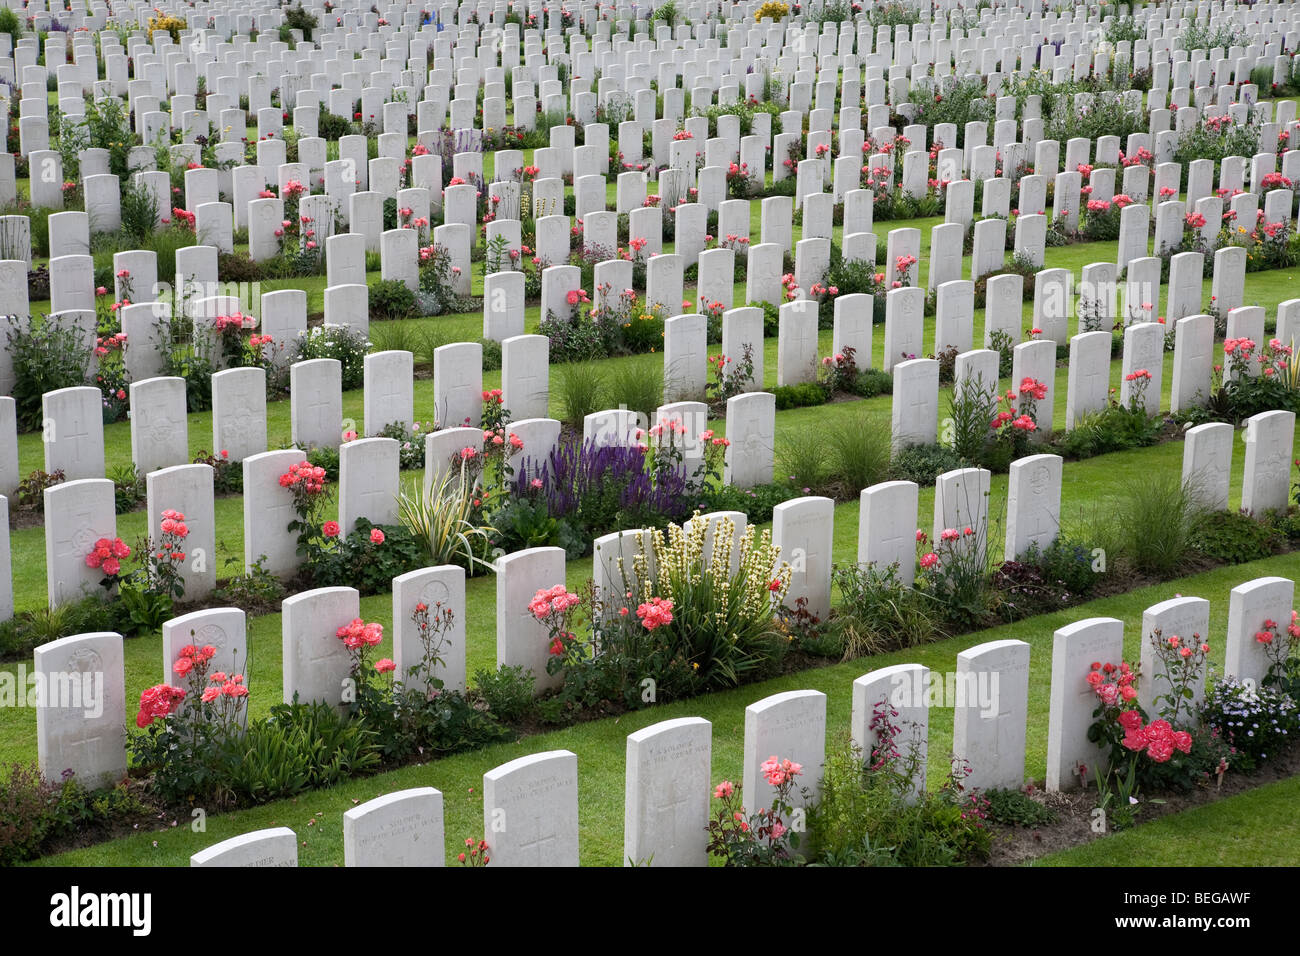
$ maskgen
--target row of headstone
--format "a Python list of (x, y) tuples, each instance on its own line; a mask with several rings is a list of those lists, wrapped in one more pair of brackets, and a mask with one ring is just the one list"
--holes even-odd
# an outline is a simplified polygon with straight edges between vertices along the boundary
[[(92, 478), (67, 481), (45, 490), (47, 597), (51, 607), (98, 591), (101, 573), (84, 561), (95, 540), (116, 537), (115, 495), (110, 479)], [(284, 530), (292, 516), (292, 496), (278, 478), (304, 457), (296, 448), (250, 455), (243, 461), (244, 558), (249, 567), (260, 559), (273, 574), (291, 573), (300, 560)], [(215, 587), (215, 512), (212, 467), (202, 464), (165, 466), (146, 475), (146, 496), (150, 527), (160, 523), (163, 510), (174, 509), (187, 515), (189, 552), (203, 559), (184, 562), (180, 569), (188, 597), (203, 597)], [(339, 524), (346, 535), (362, 517), (377, 525), (395, 523), (400, 490), (399, 443), (393, 438), (350, 440), (340, 447)], [(829, 611), (833, 510), (828, 499), (813, 497), (783, 503), (774, 514), (775, 543), (804, 559), (792, 585), (792, 601), (802, 596), (820, 617)], [(1032, 542), (1045, 548), (1059, 530), (1062, 459), (1039, 453), (1013, 462), (1009, 473), (1005, 555), (1019, 557)], [(1288, 500), (1295, 418), (1292, 412), (1276, 410), (1252, 416), (1244, 430), (1242, 507), (1254, 514), (1285, 507)], [(861, 494), (859, 561), (884, 567), (897, 561), (906, 584), (910, 583), (918, 491), (914, 483), (892, 481), (866, 488)], [(498, 570), (498, 590), (519, 579), (524, 582), (499, 595), (498, 632), (507, 635), (501, 655), (544, 672), (543, 642), (533, 641), (525, 620), (514, 621), (510, 598), (522, 609), (535, 589), (563, 579), (562, 550), (533, 549), (504, 557)], [(772, 393), (747, 393), (728, 402), (727, 478), (734, 483), (769, 481), (773, 467), (775, 410)], [(1188, 430), (1182, 476), (1189, 489), (1209, 508), (1227, 508), (1235, 432), (1229, 424), (1210, 423)], [(962, 468), (937, 479), (935, 529), (973, 525), (986, 535), (988, 471)], [(426, 438), (426, 483), (431, 483), (464, 447), (482, 451), (482, 431), (469, 427), (436, 432)], [(512, 461), (545, 460), (559, 441), (559, 423), (549, 418), (520, 421), (511, 427), (524, 443)], [(895, 408), (914, 410), (917, 405), (899, 405), (898, 396), (920, 395), (906, 376), (908, 367), (933, 360), (915, 360), (896, 368)], [(588, 422), (593, 438), (621, 431), (625, 441), (632, 429), (624, 416), (624, 425)], [(705, 409), (680, 410), (666, 405), (660, 415), (705, 423)], [(540, 550), (552, 559), (544, 563), (533, 554)], [(10, 573), (0, 576), (12, 595)], [(525, 649), (517, 655), (507, 650), (513, 643)], [(0, 557), (9, 562), (7, 540)]]
[[(953, 756), (970, 771), (963, 784), (972, 791), (1020, 787), (1024, 784), (1031, 666), (1030, 644), (1000, 639), (960, 651), (951, 681), (938, 680), (925, 665), (899, 664), (869, 672), (853, 682), (850, 737), (864, 761), (883, 740), (875, 715), (884, 708), (898, 734), (891, 739), (904, 765), (914, 767), (911, 786), (916, 793), (926, 790), (930, 707), (953, 707)], [(707, 866), (712, 772), (712, 723), (687, 716), (653, 724), (627, 737), (623, 855), (626, 865)], [(579, 858), (577, 755), (563, 749), (520, 757), (483, 774), (483, 821), (487, 856), (493, 866), (577, 866)], [(1086, 679), (1093, 662), (1116, 663), (1124, 659), (1123, 622), (1112, 618), (1089, 618), (1058, 629), (1053, 636), (1047, 742), (1046, 789), (1072, 790), (1106, 765), (1110, 755), (1087, 735), (1096, 705), (1096, 692)], [(827, 695), (814, 689), (778, 693), (746, 707), (741, 789), (747, 813), (769, 808), (777, 792), (760, 769), (773, 756), (802, 766), (789, 798), (796, 811), (817, 801), (826, 751)], [(346, 866), (441, 866), (444, 862), (443, 794), (429, 786), (379, 797), (344, 812), (344, 853)], [(1253, 636), (1265, 619), (1287, 620), (1294, 596), (1294, 581), (1270, 576), (1245, 583), (1231, 591), (1225, 673), (1257, 681), (1265, 675), (1270, 660)], [(1143, 614), (1139, 703), (1151, 712), (1163, 665), (1152, 645), (1153, 637), (1209, 640), (1209, 602), (1197, 597), (1177, 597), (1148, 608)], [(192, 866), (297, 865), (297, 843), (293, 832), (284, 828), (242, 835), (194, 854)], [(1204, 696), (1204, 672), (1191, 690), (1193, 709)]]

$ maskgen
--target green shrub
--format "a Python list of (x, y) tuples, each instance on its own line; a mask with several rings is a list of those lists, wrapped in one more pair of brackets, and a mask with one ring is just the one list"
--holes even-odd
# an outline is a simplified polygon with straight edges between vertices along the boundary
[(1093, 568), (1092, 551), (1063, 534), (1059, 534), (1046, 548), (1041, 548), (1036, 542), (1031, 544), (1019, 558), (1021, 563), (1034, 566), (1040, 570), (1045, 581), (1060, 588), (1073, 595), (1084, 595), (1090, 593), (1096, 585), (1098, 574)]
[(423, 347), (422, 331), (415, 323), (401, 322), (373, 324), (370, 329), (370, 337), (373, 349), (377, 351), (410, 351), (416, 364), (421, 361), (420, 354)]
[(16, 13), (7, 7), (0, 10), (0, 33), (8, 33), (12, 38), (12, 45), (16, 46), (22, 34), (22, 28)]
[(299, 361), (322, 358), (338, 359), (342, 365), (342, 390), (347, 391), (362, 388), (364, 383), (364, 359), (371, 346), (364, 334), (348, 326), (320, 326), (308, 330), (307, 334), (297, 340), (297, 353), (292, 360)]
[(313, 789), (331, 786), (378, 768), (380, 761), (375, 734), (361, 722), (348, 719), (336, 707), (322, 702), (302, 703), (273, 705), (268, 718), (250, 722), (245, 735), (231, 735), (214, 755), (214, 778), (237, 803), (260, 804)]
[(493, 522), (496, 533), (492, 544), (507, 553), (534, 547), (551, 546), (563, 547), (570, 556), (576, 558), (584, 554), (589, 544), (585, 536), (576, 533), (568, 521), (550, 516), (545, 501), (532, 501), (522, 498), (508, 498), (493, 515)]
[(744, 513), (752, 525), (771, 522), (774, 506), (803, 494), (801, 490), (785, 483), (760, 485), (745, 489), (741, 489), (731, 485), (716, 485), (707, 487), (701, 494), (703, 501), (700, 509), (708, 512), (719, 511), (738, 511)]
[(261, 262), (254, 260), (247, 253), (235, 251), (231, 253), (221, 252), (218, 256), (218, 273), (224, 282), (232, 282), (236, 283), (255, 282), (274, 276), (277, 271), (273, 265), (274, 259)]
[(500, 342), (489, 339), (480, 339), (482, 351), (482, 370), (487, 371), (501, 370), (502, 365), (502, 347)]
[(951, 83), (940, 96), (924, 96), (914, 122), (931, 127), (940, 123), (952, 123), (956, 125), (957, 138), (955, 142), (942, 144), (947, 148), (964, 148), (965, 123), (975, 121), (986, 121), (991, 119), (986, 87), (982, 76)]
[(285, 588), (282, 582), (264, 566), (265, 556), (261, 556), (247, 571), (243, 571), (242, 558), (230, 558), (226, 563), (241, 572), (229, 578), (212, 592), (214, 599), (224, 605), (239, 607), (249, 614), (265, 613), (277, 610), (280, 600), (285, 596)]
[(823, 387), (819, 384), (810, 382), (786, 386), (778, 386), (772, 390), (776, 398), (776, 407), (778, 411), (826, 404), (829, 396)]
[(952, 424), (952, 445), (954, 452), (966, 460), (983, 462), (994, 438), (989, 425), (997, 412), (998, 402), (997, 382), (985, 383), (981, 375), (959, 387), (955, 387), (949, 395), (949, 418)]
[(654, 11), (651, 17), (651, 21), (660, 22), (671, 28), (675, 27), (680, 16), (680, 12), (678, 8), (675, 0), (667, 0), (667, 2), (660, 4)]
[(488, 704), (488, 712), (504, 723), (516, 723), (523, 720), (535, 711), (534, 686), (534, 675), (520, 666), (501, 666), (495, 671), (480, 669), (475, 672), (473, 683), (480, 697)]
[(104, 602), (98, 595), (91, 595), (80, 600), (18, 613), (13, 618), (0, 623), (0, 660), (26, 659), (35, 647), (72, 635), (115, 630), (115, 617), (113, 606)]
[[(341, 539), (338, 549), (313, 562), (309, 569), (314, 587), (349, 586), (357, 588), (363, 595), (385, 593), (391, 590), (393, 578), (424, 566), (425, 551), (405, 527), (398, 525), (373, 525), (367, 519), (359, 518), (353, 531)], [(382, 543), (376, 544), (371, 539), (372, 531), (377, 528), (383, 533)]]
[(300, 5), (286, 7), (284, 14), (284, 23), (292, 30), (300, 30), (305, 40), (311, 41), (312, 37), (312, 32), (318, 25), (317, 16), (307, 11)]
[(1110, 452), (1152, 445), (1158, 440), (1163, 419), (1116, 404), (1101, 410), (1085, 414), (1076, 419), (1073, 428), (1054, 439), (1053, 445), (1062, 456), (1071, 459), (1083, 459)]
[[(121, 182), (121, 228), (120, 235), (127, 238), (138, 247), (147, 241), (154, 234), (159, 214), (157, 201), (152, 192), (129, 177)], [(140, 290), (135, 297), (144, 302), (143, 295), (152, 295), (152, 290)]]
[(992, 840), (977, 810), (983, 805), (978, 796), (963, 793), (959, 775), (952, 775), (939, 790), (917, 794), (913, 793), (911, 748), (900, 749), (899, 737), (906, 739), (907, 729), (895, 726), (893, 734), (885, 733), (870, 757), (850, 742), (842, 742), (827, 752), (819, 799), (809, 812), (808, 824), (815, 863), (831, 866), (956, 866), (979, 860), (987, 855)]
[(350, 135), (353, 130), (352, 122), (348, 119), (323, 110), (318, 117), (318, 135), (328, 141), (336, 141), (343, 136)]
[(553, 364), (581, 362), (608, 357), (610, 353), (610, 343), (605, 333), (606, 329), (598, 322), (587, 319), (572, 321), (556, 318), (548, 313), (539, 324), (538, 333), (547, 336), (549, 340), (549, 354)]
[(1284, 535), (1275, 527), (1262, 523), (1246, 513), (1214, 510), (1198, 514), (1192, 530), (1191, 546), (1207, 557), (1230, 564), (1242, 563), (1262, 559), (1278, 552), (1285, 540)]
[(1145, 39), (1145, 31), (1137, 25), (1133, 17), (1129, 16), (1112, 16), (1106, 20), (1105, 34), (1107, 42), (1114, 44), (1122, 42), (1134, 43)]
[(56, 827), (55, 813), (61, 787), (45, 780), (37, 767), (15, 763), (9, 766), (7, 778), (0, 778), (0, 865), (8, 866), (37, 856), (41, 845)]
[(146, 809), (126, 783), (107, 790), (89, 791), (69, 774), (60, 784), (45, 780), (36, 764), (12, 763), (0, 773), (0, 866), (9, 866), (38, 857), (49, 840), (82, 832), (91, 826), (142, 814)]
[(1288, 540), (1293, 541), (1300, 540), (1300, 513), (1291, 513), (1293, 514), (1279, 515), (1276, 520), (1275, 525), (1280, 533), (1285, 536)]
[(372, 318), (383, 319), (402, 319), (414, 315), (416, 308), (416, 300), (414, 292), (401, 280), (378, 280), (369, 285), (369, 307)]
[(1050, 825), (1056, 822), (1059, 814), (1033, 799), (1026, 793), (1020, 790), (999, 788), (983, 791), (983, 797), (988, 803), (985, 811), (991, 820), (1005, 825), (1032, 828)]
[(24, 431), (40, 429), (44, 417), (42, 397), (47, 392), (86, 384), (89, 354), (84, 346), (81, 333), (72, 326), (48, 316), (38, 322), (34, 320), (23, 325), (9, 318), (6, 335), (12, 360), (14, 383), (11, 394), (15, 401), (18, 429)]
[(51, 474), (38, 469), (19, 482), (17, 490), (17, 499), (20, 506), (34, 509), (43, 513), (44, 499), (44, 491), (49, 488), (61, 483), (67, 478), (62, 469), (57, 469)]
[(889, 474), (892, 479), (912, 481), (923, 487), (933, 485), (938, 476), (948, 471), (969, 466), (967, 460), (952, 449), (938, 444), (913, 446), (903, 449), (894, 455), (889, 467)]
[(873, 368), (860, 371), (854, 383), (853, 392), (864, 398), (871, 398), (884, 394), (892, 394), (893, 379), (891, 374), (882, 370)]
[(117, 514), (124, 514), (133, 510), (144, 501), (146, 492), (144, 476), (140, 475), (134, 465), (125, 464), (109, 470), (106, 476), (114, 481), (115, 501), (115, 510)]
[[(327, 480), (332, 483), (338, 483), (340, 472), (340, 453), (338, 448), (327, 446), (312, 446), (306, 450), (306, 458), (313, 466), (323, 468)], [(282, 447), (289, 447), (290, 443), (281, 443)]]

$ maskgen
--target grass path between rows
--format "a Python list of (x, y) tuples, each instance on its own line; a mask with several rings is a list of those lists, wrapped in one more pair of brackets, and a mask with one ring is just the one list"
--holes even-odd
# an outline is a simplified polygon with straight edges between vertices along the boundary
[(1036, 861), (1034, 865), (1052, 867), (1075, 866), (1281, 866), (1294, 867), (1300, 859), (1300, 816), (1295, 811), (1300, 802), (1300, 777), (1288, 778), (1219, 801), (1178, 813), (1093, 842), (1056, 853)]

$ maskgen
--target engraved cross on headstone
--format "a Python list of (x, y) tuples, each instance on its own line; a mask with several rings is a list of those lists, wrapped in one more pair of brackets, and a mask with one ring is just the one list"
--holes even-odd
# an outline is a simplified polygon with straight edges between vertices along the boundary
[[(377, 401), (386, 416), (394, 414), (405, 414), (409, 392), (406, 387), (410, 381), (403, 382), (404, 376), (389, 373), (379, 376), (379, 381), (374, 384)], [(397, 419), (380, 423), (381, 427), (390, 424)]]
[(681, 824), (685, 817), (685, 808), (689, 806), (693, 799), (693, 795), (679, 791), (679, 782), (675, 777), (670, 779), (665, 788), (667, 792), (658, 792), (654, 807), (657, 833), (668, 837), (672, 846), (676, 845)]
[(74, 446), (82, 440), (89, 437), (89, 428), (81, 407), (81, 403), (76, 403), (65, 421), (56, 423), (56, 432), (53, 439), (53, 443), (65, 447)]
[(516, 845), (521, 854), (528, 854), (536, 864), (541, 864), (545, 862), (544, 851), (548, 844), (558, 844), (558, 832), (553, 822), (546, 821), (541, 814), (533, 814), (531, 830), (536, 835), (530, 839), (521, 841)]
[(312, 395), (305, 404), (304, 409), (305, 424), (309, 426), (313, 425), (322, 432), (327, 432), (332, 426), (328, 420), (333, 404), (328, 396), (318, 389)]

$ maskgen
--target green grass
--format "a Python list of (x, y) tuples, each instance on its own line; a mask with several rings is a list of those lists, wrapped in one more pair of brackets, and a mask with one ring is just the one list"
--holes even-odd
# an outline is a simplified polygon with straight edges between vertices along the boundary
[(1229, 797), (1215, 803), (1190, 809), (1071, 849), (1049, 855), (1033, 862), (1038, 866), (1158, 866), (1294, 866), (1300, 858), (1300, 819), (1293, 811), (1300, 799), (1300, 777), (1292, 777)]
[[(685, 716), (701, 716), (713, 722), (713, 780), (741, 777), (745, 706), (771, 694), (798, 689), (816, 689), (828, 694), (828, 737), (832, 741), (848, 730), (852, 681), (873, 668), (914, 661), (941, 673), (953, 670), (958, 652), (987, 640), (1018, 639), (1031, 644), (1026, 775), (1041, 782), (1045, 769), (1052, 639), (1055, 629), (1087, 617), (1110, 616), (1124, 620), (1126, 657), (1138, 656), (1142, 610), (1178, 592), (1209, 598), (1213, 661), (1221, 667), (1230, 588), (1253, 577), (1274, 574), (1294, 577), (1300, 570), (1300, 553), (1167, 582), (1063, 611), (913, 649), (794, 674), (750, 686), (584, 724), (360, 780), (240, 812), (208, 816), (206, 833), (193, 833), (182, 818), (174, 828), (167, 819), (152, 831), (39, 860), (42, 865), (186, 865), (191, 854), (223, 839), (264, 827), (289, 826), (299, 834), (301, 865), (329, 866), (342, 864), (341, 814), (355, 803), (408, 787), (433, 786), (443, 791), (447, 850), (450, 859), (467, 837), (482, 837), (482, 773), (518, 756), (564, 748), (578, 755), (581, 862), (585, 865), (621, 865), (625, 736), (655, 722)], [(1289, 790), (1270, 798), (1271, 791), (1261, 791), (1262, 811), (1246, 815), (1239, 832), (1268, 841), (1289, 812)], [(930, 720), (930, 780), (942, 779), (952, 743), (952, 709), (934, 708)], [(255, 698), (265, 694), (259, 677), (253, 683)], [(254, 637), (254, 659), (266, 642)], [(1128, 863), (1144, 857), (1125, 854), (1116, 857)], [(1201, 840), (1211, 842), (1209, 829), (1200, 827)], [(1225, 838), (1228, 831), (1215, 829), (1214, 839)]]

